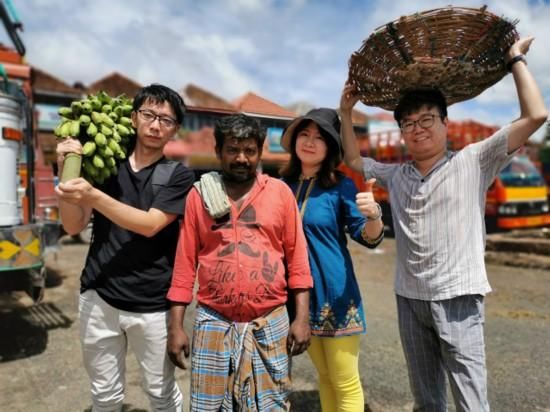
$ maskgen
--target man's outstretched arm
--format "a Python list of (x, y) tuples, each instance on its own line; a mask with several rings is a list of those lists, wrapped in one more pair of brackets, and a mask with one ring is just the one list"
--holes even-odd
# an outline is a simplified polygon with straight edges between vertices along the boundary
[[(511, 124), (508, 139), (508, 154), (522, 146), (528, 139), (544, 122), (548, 116), (548, 110), (545, 105), (539, 88), (524, 61), (519, 60), (511, 66), (512, 72), (517, 91), (520, 108), (520, 117)], [(528, 51), (534, 37), (527, 37), (519, 40), (510, 47), (505, 56), (505, 61), (508, 63), (521, 54), (525, 55)]]
[[(88, 210), (95, 209), (114, 223), (123, 228), (147, 237), (153, 236), (177, 218), (176, 214), (167, 213), (155, 208), (151, 208), (146, 211), (138, 209), (123, 203), (115, 199), (93, 186), (83, 178), (77, 178), (59, 184), (55, 191), (64, 204), (70, 204), (73, 208), (78, 207), (84, 210)], [(65, 225), (64, 215), (62, 213), (62, 219)], [(85, 221), (84, 217), (81, 221)]]

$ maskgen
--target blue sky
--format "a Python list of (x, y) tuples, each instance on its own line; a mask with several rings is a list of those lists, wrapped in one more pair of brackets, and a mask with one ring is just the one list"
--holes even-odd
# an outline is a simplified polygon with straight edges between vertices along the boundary
[[(12, 0), (25, 27), (22, 37), (27, 46), (27, 61), (70, 83), (79, 80), (87, 84), (113, 71), (119, 71), (143, 84), (160, 82), (179, 90), (191, 82), (231, 101), (251, 90), (282, 105), (303, 101), (319, 106), (336, 106), (347, 74), (347, 62), (352, 52), (357, 50), (374, 29), (402, 15), (448, 5), (449, 1), (422, 0), (414, 1), (291, 0), (287, 1), (265, 0), (162, 0), (85, 0), (77, 2), (57, 0)], [(519, 19), (518, 30), (521, 35), (534, 35), (536, 39), (528, 56), (529, 66), (544, 93), (546, 102), (550, 107), (550, 62), (548, 40), (550, 36), (550, 6), (548, 2), (527, 0), (476, 1), (462, 0), (460, 6), (481, 7), (485, 2), (491, 12), (512, 19)], [(473, 100), (451, 106), (449, 112), (451, 119), (470, 118), (491, 124), (503, 124), (517, 117), (519, 110), (511, 76), (507, 77)], [(371, 114), (379, 110), (359, 104), (358, 109)], [(0, 42), (10, 42), (2, 30)]]

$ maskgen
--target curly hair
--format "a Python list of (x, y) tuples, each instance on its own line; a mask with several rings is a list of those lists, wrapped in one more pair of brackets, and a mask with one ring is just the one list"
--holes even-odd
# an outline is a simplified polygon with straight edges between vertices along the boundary
[(215, 126), (214, 133), (216, 144), (216, 151), (221, 151), (225, 140), (230, 138), (240, 140), (255, 139), (260, 150), (262, 149), (266, 136), (266, 131), (256, 119), (242, 114), (238, 114), (225, 117), (218, 121)]

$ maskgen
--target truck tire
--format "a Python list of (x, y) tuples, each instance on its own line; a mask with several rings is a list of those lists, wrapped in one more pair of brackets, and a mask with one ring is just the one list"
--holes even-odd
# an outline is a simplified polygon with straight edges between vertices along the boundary
[(33, 301), (34, 304), (38, 304), (42, 301), (44, 297), (45, 283), (47, 274), (45, 265), (38, 270), (32, 268), (29, 272), (30, 282), (30, 286), (29, 295)]

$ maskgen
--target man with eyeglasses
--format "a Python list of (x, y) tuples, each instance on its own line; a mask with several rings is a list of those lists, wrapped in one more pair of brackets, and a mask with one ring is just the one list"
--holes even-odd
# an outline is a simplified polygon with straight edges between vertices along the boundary
[(533, 37), (517, 40), (504, 57), (514, 77), (521, 112), (520, 117), (483, 141), (471, 144), (458, 152), (447, 151), (447, 105), (444, 97), (439, 90), (417, 90), (405, 93), (393, 113), (413, 161), (402, 164), (382, 164), (370, 158), (361, 158), (356, 144), (350, 113), (358, 99), (351, 86), (345, 85), (341, 99), (342, 129), (346, 162), (352, 169), (364, 173), (366, 178), (375, 178), (389, 193), (397, 250), (395, 285), (400, 335), (408, 368), (410, 385), (415, 401), (413, 411), (447, 411), (446, 373), (449, 379), (457, 411), (488, 411), (484, 338), (484, 295), (490, 291), (484, 261), (485, 236), (484, 215), (486, 191), (499, 172), (536, 129), (547, 119), (548, 112), (538, 87), (527, 67), (525, 57)]
[[(154, 84), (140, 90), (133, 100), (132, 124), (136, 131), (136, 139), (128, 159), (120, 164), (117, 174), (98, 187), (94, 187), (81, 177), (59, 184), (56, 190), (60, 201), (61, 220), (67, 233), (76, 234), (85, 228), (93, 215), (93, 237), (81, 278), (81, 289), (79, 305), (80, 333), (84, 365), (91, 381), (92, 412), (120, 411), (123, 404), (125, 380), (125, 361), (128, 345), (132, 348), (143, 374), (145, 391), (154, 411), (182, 411), (182, 396), (174, 376), (175, 369), (166, 352), (168, 303), (166, 296), (170, 282), (179, 231), (178, 219), (183, 213), (186, 196), (194, 180), (194, 173), (181, 164), (170, 164), (163, 158), (163, 146), (177, 133), (185, 108), (183, 100), (176, 92), (162, 85)], [(77, 139), (62, 139), (57, 148), (59, 169), (61, 174), (65, 154), (72, 152), (81, 153), (82, 147)]]

